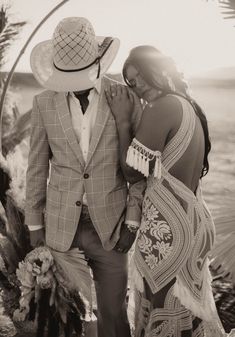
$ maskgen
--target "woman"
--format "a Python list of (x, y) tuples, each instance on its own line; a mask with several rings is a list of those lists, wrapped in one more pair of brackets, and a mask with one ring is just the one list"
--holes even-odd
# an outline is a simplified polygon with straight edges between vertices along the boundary
[(135, 331), (134, 336), (186, 337), (191, 336), (222, 336), (224, 332), (217, 314), (211, 288), (211, 278), (208, 267), (208, 256), (214, 241), (214, 225), (210, 214), (202, 198), (201, 180), (209, 171), (208, 154), (211, 148), (206, 117), (198, 105), (187, 93), (187, 86), (172, 60), (150, 45), (133, 48), (123, 67), (123, 76), (126, 83), (145, 104), (143, 115), (136, 134), (133, 139), (130, 121), (132, 109), (132, 94), (123, 86), (113, 86), (106, 94), (117, 124), (120, 143), (120, 154), (123, 172), (129, 182), (133, 182), (147, 176), (147, 186), (143, 203), (142, 218), (131, 263), (132, 270), (131, 275), (134, 285), (130, 306), (133, 310), (133, 298), (134, 300), (134, 314), (131, 319)]

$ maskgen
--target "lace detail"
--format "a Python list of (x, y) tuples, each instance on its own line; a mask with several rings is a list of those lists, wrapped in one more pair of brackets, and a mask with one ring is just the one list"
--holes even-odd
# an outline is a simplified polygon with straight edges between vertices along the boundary
[[(197, 190), (196, 195), (181, 182), (169, 173), (170, 168), (181, 158), (191, 141), (195, 128), (195, 114), (189, 103), (184, 98), (179, 98), (182, 105), (183, 114), (180, 128), (162, 152), (150, 150), (134, 138), (129, 150), (127, 163), (144, 174), (148, 179), (143, 205), (142, 218), (131, 263), (135, 270), (134, 277), (135, 286), (134, 291), (138, 298), (133, 307), (129, 306), (130, 320), (135, 315), (135, 337), (150, 337), (154, 336), (163, 337), (181, 337), (187, 335), (194, 337), (220, 337), (225, 335), (216, 310), (211, 288), (211, 278), (208, 266), (208, 257), (214, 242), (215, 233), (213, 220), (203, 200), (200, 182)], [(153, 174), (149, 175), (149, 164), (150, 160), (156, 160)], [(144, 312), (145, 322), (140, 323)], [(144, 310), (148, 307), (148, 311)]]
[(154, 151), (150, 149), (145, 146), (135, 138), (134, 138), (131, 144), (128, 149), (126, 162), (130, 166), (142, 173), (146, 177), (150, 176), (149, 175), (149, 162), (155, 160), (155, 164), (153, 174), (155, 178), (160, 179), (161, 177), (161, 152), (159, 151)]
[[(172, 251), (172, 234), (171, 229), (167, 222), (159, 219), (158, 213), (159, 213), (149, 199), (146, 199), (143, 206), (143, 212), (144, 216), (142, 220), (142, 224), (137, 244), (138, 244), (139, 249), (143, 256), (146, 263), (150, 269), (153, 269), (164, 262)], [(144, 235), (149, 230), (148, 236)]]

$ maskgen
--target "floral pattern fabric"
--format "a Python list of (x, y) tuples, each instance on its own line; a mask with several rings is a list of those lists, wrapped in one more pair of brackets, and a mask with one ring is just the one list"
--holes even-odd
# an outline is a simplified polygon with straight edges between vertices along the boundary
[[(169, 255), (172, 251), (172, 234), (171, 229), (168, 223), (164, 220), (159, 220), (159, 212), (156, 208), (147, 197), (143, 204), (143, 216), (141, 224), (140, 231), (138, 238), (138, 246), (139, 250), (142, 254), (146, 263), (150, 269), (153, 269), (163, 262)], [(146, 232), (149, 232), (147, 237)]]

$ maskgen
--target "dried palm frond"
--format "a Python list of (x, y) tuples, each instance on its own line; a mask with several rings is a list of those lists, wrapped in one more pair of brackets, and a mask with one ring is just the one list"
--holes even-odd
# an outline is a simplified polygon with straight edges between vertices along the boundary
[[(10, 132), (10, 131), (14, 126), (19, 116), (17, 115), (19, 111), (18, 112), (17, 104), (19, 100), (19, 95), (11, 88), (9, 88), (5, 97), (5, 102), (3, 110), (2, 120), (2, 124), (1, 137), (5, 137), (6, 134)], [(0, 98), (2, 94), (2, 88), (0, 88)]]
[(220, 215), (215, 219), (216, 231), (218, 237), (217, 242), (215, 246), (212, 251), (212, 260), (211, 267), (217, 271), (217, 275), (221, 277), (227, 277), (235, 286), (235, 265), (234, 261), (235, 251), (235, 213), (234, 209), (225, 209), (221, 211)]
[(235, 17), (235, 0), (219, 0), (219, 5), (222, 9), (222, 14), (223, 14), (225, 19), (234, 19)]
[(12, 40), (17, 36), (19, 32), (21, 27), (25, 24), (25, 22), (21, 22), (13, 23), (9, 22), (8, 17), (7, 8), (3, 5), (0, 9), (0, 68), (4, 62), (4, 57), (7, 50), (11, 44)]
[(3, 154), (4, 156), (13, 151), (17, 145), (21, 143), (28, 135), (29, 137), (30, 129), (30, 124), (31, 110), (29, 110), (18, 118), (15, 123), (14, 125), (8, 133), (4, 134), (3, 133), (2, 142), (2, 146)]

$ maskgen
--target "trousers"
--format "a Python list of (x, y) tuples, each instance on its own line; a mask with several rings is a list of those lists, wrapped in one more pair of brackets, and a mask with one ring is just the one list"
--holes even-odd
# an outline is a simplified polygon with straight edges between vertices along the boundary
[(114, 250), (108, 251), (104, 250), (99, 237), (96, 231), (89, 215), (88, 207), (83, 205), (81, 214), (77, 229), (71, 248), (75, 248), (76, 247), (83, 251), (92, 270), (97, 298), (97, 329), (98, 337), (131, 337), (127, 315), (127, 304), (126, 299), (128, 275), (128, 258), (127, 254), (118, 253)]

